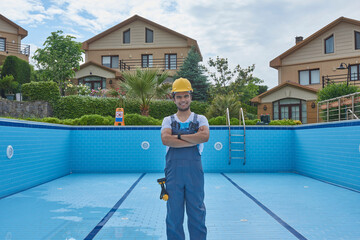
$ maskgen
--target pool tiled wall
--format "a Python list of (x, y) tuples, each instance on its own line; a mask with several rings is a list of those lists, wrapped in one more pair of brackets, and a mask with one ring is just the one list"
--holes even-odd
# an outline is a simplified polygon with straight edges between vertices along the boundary
[(294, 139), (296, 147), (294, 152), (295, 164), (295, 171), (302, 174), (352, 188), (360, 190), (360, 125), (358, 120), (344, 123), (333, 124), (323, 124), (318, 127), (313, 126), (313, 128), (301, 127), (297, 128), (295, 132)]
[[(73, 130), (72, 138), (71, 159), (71, 166), (72, 172), (80, 173), (99, 172), (162, 172), (165, 165), (165, 160), (166, 148), (161, 142), (160, 127), (136, 127), (132, 128), (124, 128), (121, 130), (114, 130), (114, 128), (99, 128), (98, 130), (83, 128), (85, 129)], [(290, 129), (286, 128), (264, 128), (268, 130), (259, 131), (250, 127), (246, 130), (247, 148), (247, 163), (243, 166), (243, 160), (237, 159), (233, 159), (231, 165), (229, 165), (229, 149), (228, 132), (227, 128), (221, 127), (211, 127), (210, 136), (209, 141), (205, 144), (202, 156), (203, 163), (204, 172), (287, 172), (292, 171), (294, 164), (291, 153), (293, 148), (293, 142), (289, 140), (294, 132)], [(232, 134), (243, 134), (242, 128), (237, 127), (233, 127)], [(223, 146), (221, 150), (217, 151), (213, 146), (219, 141)], [(149, 143), (150, 147), (145, 150), (140, 146), (145, 141)], [(233, 156), (239, 157), (243, 157), (243, 152), (233, 153)], [(243, 137), (233, 137), (233, 141), (243, 141)], [(242, 149), (241, 144), (237, 146), (233, 144), (233, 148)]]
[[(162, 145), (160, 137), (160, 127), (76, 127), (37, 123), (4, 119), (0, 119), (0, 198), (6, 196), (71, 173), (100, 173), (123, 172), (162, 172), (165, 164), (166, 147)], [(312, 177), (360, 190), (360, 121), (349, 121), (344, 123), (318, 124), (290, 127), (258, 126), (247, 126), (246, 131), (246, 166), (241, 159), (233, 159), (229, 166), (229, 139), (227, 127), (210, 127), (210, 140), (206, 144), (202, 155), (204, 172), (296, 172)], [(13, 145), (15, 153), (12, 159), (6, 158), (6, 149), (8, 145)], [(239, 127), (232, 127), (232, 134), (243, 134), (243, 129)], [(217, 142), (222, 144), (222, 149), (216, 150), (214, 146)], [(142, 148), (142, 142), (148, 142), (146, 150)], [(243, 156), (242, 151), (234, 154), (238, 158)], [(242, 141), (241, 137), (236, 138), (232, 141)]]
[[(0, 198), (23, 190), (63, 176), (70, 173), (69, 155), (70, 143), (70, 137), (71, 131), (63, 128), (54, 129), (42, 128), (50, 125), (35, 124), (31, 123), (23, 123), (16, 121), (6, 120), (0, 119), (0, 126)], [(8, 159), (6, 151), (9, 144), (14, 148), (14, 154), (12, 158)]]

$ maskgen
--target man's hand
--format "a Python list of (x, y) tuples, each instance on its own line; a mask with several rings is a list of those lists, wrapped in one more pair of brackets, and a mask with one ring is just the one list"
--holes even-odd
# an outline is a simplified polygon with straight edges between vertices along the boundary
[(209, 128), (206, 126), (201, 126), (198, 131), (198, 132), (194, 134), (182, 135), (181, 136), (182, 140), (186, 141), (190, 143), (197, 144), (203, 143), (208, 141), (209, 137)]
[(201, 143), (207, 142), (209, 138), (209, 128), (206, 126), (201, 126), (196, 134), (191, 134), (181, 135), (181, 139), (177, 139), (177, 135), (173, 135), (171, 134), (172, 132), (170, 128), (164, 129), (161, 133), (161, 138), (164, 145), (171, 147), (177, 148), (194, 146)]
[[(172, 130), (169, 128), (165, 128), (161, 133), (161, 135), (162, 143), (167, 146), (177, 148), (188, 147), (198, 145), (193, 143), (192, 143), (182, 140), (184, 139), (179, 139), (178, 140), (177, 135), (172, 135)], [(184, 135), (183, 135), (181, 136), (186, 136)]]

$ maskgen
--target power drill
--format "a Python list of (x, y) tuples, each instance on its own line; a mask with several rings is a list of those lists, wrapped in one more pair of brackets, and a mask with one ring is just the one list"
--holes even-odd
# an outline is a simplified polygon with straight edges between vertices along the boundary
[(167, 178), (159, 178), (161, 179), (157, 179), (157, 181), (161, 186), (161, 190), (160, 199), (165, 200), (163, 201), (167, 201), (169, 199), (169, 195), (165, 188), (164, 183), (165, 185), (166, 179)]

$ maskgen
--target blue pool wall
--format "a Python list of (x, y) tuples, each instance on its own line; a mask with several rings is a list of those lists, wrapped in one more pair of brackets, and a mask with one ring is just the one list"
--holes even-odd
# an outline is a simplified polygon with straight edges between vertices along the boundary
[(294, 142), (295, 148), (294, 147), (295, 172), (318, 179), (355, 189), (360, 190), (360, 120), (338, 123), (316, 124), (312, 126), (305, 126), (295, 128)]
[[(0, 198), (35, 186), (69, 174), (70, 170), (70, 154), (69, 150), (71, 145), (71, 131), (63, 128), (56, 127), (49, 129), (50, 124), (33, 123), (0, 119)], [(6, 152), (9, 145), (13, 146), (14, 154), (12, 158), (8, 159)]]
[[(77, 127), (19, 121), (0, 118), (0, 130), (1, 134), (0, 145), (0, 198), (71, 173), (101, 173), (124, 172), (162, 172), (164, 168), (166, 148), (162, 145), (160, 137), (160, 127), (111, 127)], [(243, 165), (243, 160), (233, 159), (229, 166), (228, 135), (228, 127), (210, 127), (210, 139), (206, 144), (202, 155), (204, 172), (295, 172), (322, 180), (360, 190), (360, 155), (359, 151), (360, 135), (360, 121), (348, 121), (329, 124), (317, 124), (298, 126), (248, 126), (246, 130), (246, 165)], [(15, 154), (11, 160), (6, 157), (6, 149), (7, 145), (13, 145)], [(232, 134), (242, 134), (244, 130), (240, 127), (232, 127)], [(214, 145), (219, 142), (223, 145), (222, 150), (215, 150)], [(141, 145), (146, 140), (150, 146), (146, 151)], [(239, 152), (236, 156), (243, 156)], [(233, 141), (239, 141), (236, 137)]]
[[(162, 172), (165, 166), (166, 147), (161, 143), (160, 127), (130, 127), (121, 129), (112, 127), (95, 129), (91, 128), (84, 128), (77, 130), (72, 134), (71, 165), (72, 172), (77, 173), (145, 172)], [(202, 154), (204, 172), (288, 172), (293, 170), (294, 166), (294, 161), (291, 154), (293, 147), (293, 142), (288, 140), (292, 138), (293, 131), (289, 128), (282, 128), (278, 127), (267, 130), (261, 131), (257, 129), (248, 128), (246, 132), (246, 150), (247, 158), (252, 160), (247, 162), (244, 167), (243, 160), (237, 159), (233, 159), (231, 165), (229, 165), (228, 128), (224, 127), (210, 127), (210, 139), (204, 146), (204, 150)], [(239, 127), (233, 127), (232, 133), (237, 134), (243, 134), (243, 129)], [(150, 145), (150, 149), (144, 150), (141, 146), (146, 140)], [(215, 150), (214, 144), (220, 142), (223, 146), (221, 150)], [(243, 152), (238, 152), (232, 155), (238, 157), (243, 157)], [(233, 141), (242, 141), (242, 137), (233, 137)], [(233, 147), (242, 150), (241, 145), (236, 146), (233, 143)]]

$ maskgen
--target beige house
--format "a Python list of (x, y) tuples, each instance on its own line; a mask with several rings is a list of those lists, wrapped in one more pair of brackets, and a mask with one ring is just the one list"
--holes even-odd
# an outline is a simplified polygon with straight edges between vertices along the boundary
[[(294, 46), (271, 61), (270, 66), (278, 70), (278, 86), (264, 93), (251, 100), (258, 105), (258, 115), (265, 114), (270, 114), (271, 119), (281, 119), (288, 118), (300, 120), (304, 123), (311, 123), (316, 122), (316, 117), (312, 116), (315, 109), (307, 107), (310, 105), (314, 106), (313, 102), (316, 100), (316, 95), (309, 97), (309, 88), (317, 91), (323, 88), (328, 84), (346, 82), (352, 85), (360, 85), (360, 21), (355, 20), (343, 17), (342, 16), (305, 39), (301, 37), (296, 37), (296, 41)], [(264, 111), (264, 105), (271, 110)], [(306, 112), (307, 119), (303, 118)], [(341, 64), (343, 69), (338, 69)], [(298, 114), (298, 112), (303, 112), (303, 114)], [(289, 95), (289, 92), (294, 93)]]
[(201, 55), (197, 41), (165, 27), (136, 15), (82, 43), (85, 51), (85, 64), (80, 66), (81, 70), (76, 72), (75, 81), (88, 85), (93, 89), (100, 87), (103, 89), (118, 88), (122, 71), (132, 71), (138, 68), (157, 68), (168, 72), (172, 77), (181, 66), (191, 47), (195, 46), (197, 52)]
[(5, 58), (8, 56), (15, 56), (19, 58), (24, 60), (29, 61), (30, 45), (21, 44), (21, 40), (27, 36), (28, 32), (24, 29), (2, 15), (0, 13), (0, 66), (4, 63)]

